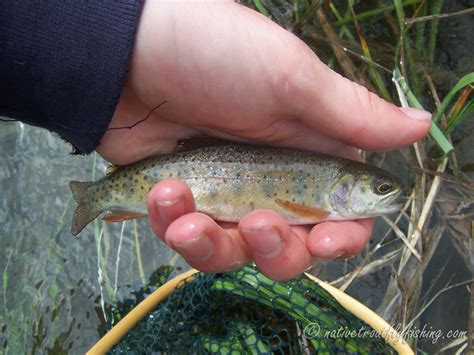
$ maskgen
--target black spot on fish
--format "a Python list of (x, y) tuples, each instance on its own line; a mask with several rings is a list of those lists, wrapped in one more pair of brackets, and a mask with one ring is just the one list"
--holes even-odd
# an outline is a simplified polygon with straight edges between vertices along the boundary
[(307, 184), (303, 185), (303, 189), (306, 190), (307, 189), (307, 185), (305, 185)]
[(289, 194), (289, 190), (287, 188), (286, 193), (287, 194)]

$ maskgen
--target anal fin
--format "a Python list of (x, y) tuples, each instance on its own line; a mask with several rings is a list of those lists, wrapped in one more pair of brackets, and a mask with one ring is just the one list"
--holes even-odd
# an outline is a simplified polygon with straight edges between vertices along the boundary
[(110, 210), (107, 212), (102, 217), (102, 219), (108, 222), (121, 222), (127, 220), (142, 218), (148, 215), (138, 212), (129, 211), (123, 210)]

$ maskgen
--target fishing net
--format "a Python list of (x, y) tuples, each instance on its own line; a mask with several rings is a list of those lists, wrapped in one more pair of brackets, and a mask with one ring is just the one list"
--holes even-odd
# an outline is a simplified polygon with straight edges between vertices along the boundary
[(343, 308), (327, 291), (304, 275), (286, 282), (276, 282), (263, 275), (254, 266), (247, 266), (237, 271), (218, 274), (210, 274), (198, 273), (182, 282), (172, 293), (130, 331), (113, 350), (113, 353), (130, 352), (138, 353), (207, 354), (211, 353), (222, 354), (300, 354), (304, 353), (333, 354), (342, 353), (365, 354), (379, 354), (396, 352), (380, 337), (375, 336), (372, 328)]

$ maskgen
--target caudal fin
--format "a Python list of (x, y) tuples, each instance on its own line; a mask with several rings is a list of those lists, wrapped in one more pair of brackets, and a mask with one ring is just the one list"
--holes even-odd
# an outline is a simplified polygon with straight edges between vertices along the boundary
[(93, 182), (85, 182), (71, 181), (69, 185), (77, 205), (76, 209), (73, 216), (71, 228), (71, 233), (75, 236), (81, 232), (85, 227), (88, 224), (97, 217), (100, 213), (100, 211), (96, 211), (90, 202), (87, 196), (87, 190), (90, 186), (94, 184)]

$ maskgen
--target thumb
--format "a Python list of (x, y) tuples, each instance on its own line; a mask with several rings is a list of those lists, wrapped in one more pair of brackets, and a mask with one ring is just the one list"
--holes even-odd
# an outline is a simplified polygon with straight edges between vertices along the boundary
[(299, 92), (305, 94), (296, 96), (300, 102), (298, 110), (307, 124), (332, 137), (346, 144), (368, 150), (385, 150), (399, 148), (413, 143), (426, 135), (431, 125), (431, 113), (413, 108), (400, 108), (382, 99), (362, 86), (343, 77), (330, 69), (318, 60), (311, 65), (313, 70), (308, 71), (310, 75), (310, 81), (307, 76), (299, 85)]

